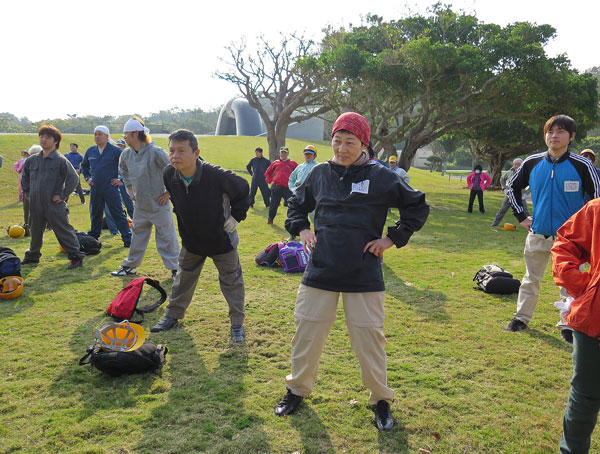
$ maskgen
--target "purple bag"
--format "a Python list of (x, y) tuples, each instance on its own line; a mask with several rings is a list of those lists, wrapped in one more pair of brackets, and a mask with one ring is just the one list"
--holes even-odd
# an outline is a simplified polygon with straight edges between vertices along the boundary
[(304, 272), (309, 260), (308, 254), (304, 250), (302, 244), (297, 242), (290, 242), (279, 248), (279, 258), (285, 272)]

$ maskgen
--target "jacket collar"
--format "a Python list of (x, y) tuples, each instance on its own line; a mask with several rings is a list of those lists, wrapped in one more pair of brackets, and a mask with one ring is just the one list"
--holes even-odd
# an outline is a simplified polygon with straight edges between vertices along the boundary
[[(197, 165), (195, 174), (190, 184), (191, 185), (195, 184), (200, 181), (203, 171), (203, 162), (200, 158), (196, 162)], [(178, 184), (183, 184), (183, 177), (181, 173), (177, 169), (173, 167), (174, 171), (172, 179), (172, 182)]]
[(548, 150), (545, 154), (545, 159), (551, 163), (559, 163), (563, 162), (568, 158), (571, 153), (568, 149), (566, 152), (561, 155), (558, 159), (553, 159)]

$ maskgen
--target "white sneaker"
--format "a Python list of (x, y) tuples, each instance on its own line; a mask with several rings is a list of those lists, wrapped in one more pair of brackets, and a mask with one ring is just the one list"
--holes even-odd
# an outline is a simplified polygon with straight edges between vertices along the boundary
[(136, 268), (133, 268), (125, 266), (120, 266), (122, 267), (118, 270), (113, 272), (111, 272), (111, 276), (118, 276), (118, 277), (130, 275), (135, 275), (137, 271)]

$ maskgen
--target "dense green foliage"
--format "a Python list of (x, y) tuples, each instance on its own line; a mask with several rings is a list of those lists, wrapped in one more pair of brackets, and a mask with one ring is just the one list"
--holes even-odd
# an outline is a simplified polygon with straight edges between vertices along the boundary
[[(289, 372), (295, 296), (301, 276), (255, 266), (254, 255), (265, 246), (286, 236), (282, 206), (273, 226), (266, 226), (267, 211), (258, 202), (240, 225), (240, 256), (245, 276), (247, 312), (247, 343), (241, 347), (230, 344), (227, 313), (213, 264), (208, 260), (182, 327), (163, 334), (148, 333), (151, 340), (169, 346), (166, 364), (160, 373), (110, 379), (90, 367), (76, 364), (105, 318), (104, 309), (129, 279), (108, 277), (126, 255), (119, 238), (104, 233), (102, 253), (84, 260), (84, 267), (71, 271), (51, 231), (46, 232), (40, 265), (24, 267), (25, 292), (18, 300), (0, 302), (0, 452), (47, 453), (304, 453), (417, 453), (422, 448), (433, 453), (524, 454), (556, 452), (571, 375), (570, 347), (561, 341), (554, 326), (559, 314), (552, 305), (559, 293), (547, 270), (535, 316), (528, 330), (515, 334), (501, 330), (515, 310), (516, 295), (494, 297), (472, 289), (472, 276), (485, 263), (498, 263), (520, 278), (525, 271), (522, 256), (525, 230), (508, 231), (488, 227), (504, 194), (485, 191), (486, 215), (466, 213), (468, 191), (464, 181), (411, 168), (412, 186), (425, 191), (432, 209), (429, 221), (405, 248), (386, 250), (383, 267), (386, 284), (386, 327), (389, 383), (397, 392), (392, 409), (396, 424), (391, 433), (377, 433), (368, 404), (368, 392), (362, 387), (357, 362), (349, 344), (341, 307), (325, 348), (314, 394), (303, 403), (296, 414), (281, 420), (273, 415), (273, 406), (284, 393), (284, 376)], [(0, 149), (6, 163), (0, 170), (0, 225), (4, 227), (22, 220), (21, 205), (17, 203), (16, 176), (10, 166), (36, 136), (0, 136)], [(231, 137), (199, 137), (202, 157), (242, 174), (256, 146), (266, 146), (265, 138)], [(159, 280), (168, 291), (172, 283), (152, 240), (139, 273)], [(89, 227), (88, 207), (71, 198), (72, 225), (84, 231)], [(0, 244), (10, 246), (22, 257), (29, 240), (13, 240), (0, 230)], [(292, 160), (302, 160), (303, 141), (289, 140)], [(92, 144), (92, 136), (67, 135), (63, 140), (80, 142), (82, 149)], [(165, 313), (163, 307), (147, 316), (143, 325), (147, 330)], [(331, 156), (326, 144), (317, 144), (319, 162)], [(393, 208), (388, 219), (392, 224), (398, 212)], [(593, 441), (592, 450), (600, 449), (598, 441)], [(144, 302), (156, 296), (149, 292)]]
[[(489, 131), (477, 129), (489, 123), (523, 121), (534, 125), (556, 113), (568, 113), (577, 120), (582, 132), (598, 121), (596, 80), (589, 74), (579, 75), (564, 56), (549, 58), (543, 48), (556, 32), (551, 26), (519, 22), (502, 27), (481, 22), (473, 15), (455, 12), (448, 6), (436, 4), (427, 15), (415, 15), (396, 20), (385, 21), (379, 16), (369, 16), (366, 25), (337, 30), (329, 29), (320, 55), (304, 59), (302, 65), (307, 74), (321, 82), (322, 89), (328, 94), (327, 101), (335, 111), (354, 110), (367, 116), (372, 126), (372, 135), (377, 147), (384, 147), (386, 157), (395, 152), (393, 143), (405, 142), (400, 163), (405, 169), (409, 167), (417, 149), (448, 133), (474, 130), (471, 136), (487, 144), (493, 143)], [(491, 130), (501, 129), (499, 124)]]
[[(97, 125), (102, 124), (108, 126), (111, 131), (120, 133), (125, 122), (134, 114), (115, 116), (101, 116), (88, 115), (80, 117), (76, 114), (68, 115), (68, 119), (51, 119), (33, 122), (26, 118), (18, 118), (9, 113), (0, 113), (0, 132), (21, 133), (35, 133), (42, 123), (52, 123), (65, 133), (92, 133)], [(147, 126), (155, 133), (169, 133), (176, 129), (183, 128), (188, 129), (197, 134), (212, 134), (215, 130), (220, 108), (213, 109), (206, 112), (199, 108), (193, 109), (181, 109), (176, 107), (169, 110), (150, 114), (145, 120)]]

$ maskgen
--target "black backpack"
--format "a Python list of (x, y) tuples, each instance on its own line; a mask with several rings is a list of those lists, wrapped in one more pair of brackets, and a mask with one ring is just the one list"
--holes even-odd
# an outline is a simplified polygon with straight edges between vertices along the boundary
[(263, 266), (275, 267), (279, 265), (279, 253), (280, 249), (284, 246), (284, 242), (280, 242), (271, 244), (257, 254), (255, 258), (255, 261), (258, 265)]
[(519, 292), (521, 282), (517, 279), (513, 278), (513, 275), (497, 265), (484, 265), (484, 267), (478, 271), (473, 279), (477, 283), (473, 288), (492, 294), (510, 294)]
[(95, 255), (99, 254), (102, 244), (96, 239), (90, 235), (84, 232), (80, 231), (75, 231), (76, 235), (80, 245), (80, 251), (85, 253), (87, 255)]
[(103, 372), (115, 377), (125, 374), (133, 374), (156, 370), (164, 363), (168, 351), (167, 347), (150, 341), (145, 341), (141, 347), (131, 352), (111, 351), (103, 350), (98, 342), (87, 349), (87, 353), (79, 360), (79, 365), (83, 365), (90, 364)]
[(11, 276), (21, 276), (20, 272), (21, 266), (21, 261), (12, 249), (0, 246), (0, 278)]

